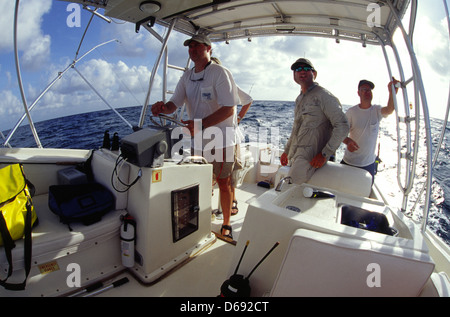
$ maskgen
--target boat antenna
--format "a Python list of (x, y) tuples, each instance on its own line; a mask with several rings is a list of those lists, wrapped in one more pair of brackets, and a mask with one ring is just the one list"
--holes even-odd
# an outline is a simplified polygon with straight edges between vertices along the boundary
[(239, 267), (243, 258), (244, 255), (249, 244), (249, 240), (247, 240), (246, 244), (242, 253), (239, 261), (235, 270), (234, 274), (236, 275)]
[(252, 274), (267, 257), (279, 244), (277, 241), (275, 244), (265, 255), (257, 264), (245, 279), (243, 275), (237, 274), (240, 265), (249, 243), (249, 241), (247, 241), (236, 268), (234, 274), (227, 280), (223, 283), (220, 290), (221, 290), (220, 297), (246, 297), (250, 296), (251, 290), (249, 279)]
[(258, 263), (253, 269), (250, 273), (246, 278), (248, 280), (253, 273), (257, 268), (270, 254), (279, 244), (279, 242), (276, 242), (274, 245), (266, 254)]

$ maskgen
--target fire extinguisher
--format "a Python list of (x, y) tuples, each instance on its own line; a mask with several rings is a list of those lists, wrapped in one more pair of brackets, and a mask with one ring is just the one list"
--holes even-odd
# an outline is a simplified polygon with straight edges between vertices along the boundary
[(121, 246), (121, 252), (122, 264), (126, 267), (133, 267), (134, 265), (136, 237), (136, 221), (132, 216), (128, 214), (121, 216), (122, 223), (120, 232)]

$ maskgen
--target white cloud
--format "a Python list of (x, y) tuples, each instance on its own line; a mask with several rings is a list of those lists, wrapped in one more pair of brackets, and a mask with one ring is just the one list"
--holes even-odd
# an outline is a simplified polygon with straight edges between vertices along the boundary
[(284, 39), (256, 38), (249, 42), (246, 40), (239, 40), (231, 41), (229, 45), (223, 43), (214, 45), (213, 54), (219, 58), (224, 66), (228, 68), (232, 73), (236, 82), (243, 90), (251, 92), (253, 98), (262, 100), (267, 99), (288, 100), (298, 93), (298, 90), (293, 82), (290, 67), (293, 58), (288, 51), (278, 50), (276, 42), (284, 42)]
[[(81, 74), (98, 93), (113, 107), (135, 106), (144, 101), (147, 82), (142, 82), (150, 77), (150, 70), (144, 66), (129, 66), (122, 61), (115, 63), (110, 63), (101, 59), (93, 59), (77, 65), (77, 69)], [(70, 69), (44, 97), (39, 103), (37, 107), (41, 111), (45, 108), (48, 112), (60, 108), (67, 109), (68, 114), (98, 110), (107, 107), (101, 99), (88, 85), (75, 70)], [(31, 98), (36, 98), (40, 91), (29, 87), (28, 92)], [(157, 84), (159, 84), (159, 76), (157, 79)]]
[(29, 43), (20, 60), (22, 65), (24, 69), (32, 70), (41, 69), (44, 64), (48, 61), (50, 50), (50, 45), (51, 41), (49, 35), (45, 35), (34, 39)]
[[(49, 12), (51, 7), (51, 0), (28, 0), (20, 2), (19, 9), (17, 31), (17, 43), (19, 51), (23, 52), (24, 56), (21, 66), (25, 69), (35, 69), (37, 65), (42, 65), (43, 61), (48, 59), (50, 51), (50, 35), (44, 35), (41, 26), (43, 15)], [(0, 28), (2, 31), (0, 34), (0, 52), (12, 52), (14, 47), (13, 42), (13, 24), (15, 8), (15, 1), (2, 1), (0, 4), (0, 10), (6, 19), (0, 19)]]
[(145, 66), (128, 66), (124, 61), (119, 61), (112, 69), (115, 73), (117, 80), (120, 82), (119, 91), (125, 92), (140, 93), (144, 93), (147, 91), (148, 81), (151, 71)]
[(4, 90), (0, 91), (0, 116), (8, 116), (18, 114), (20, 114), (23, 110), (22, 102), (13, 94), (11, 90)]
[[(418, 55), (423, 58), (434, 71), (449, 73), (450, 66), (448, 32), (446, 19), (442, 19), (439, 23), (434, 23), (427, 17), (423, 17), (418, 20), (417, 27), (414, 37), (415, 37), (415, 49)], [(424, 41), (426, 41), (427, 45), (423, 45)]]

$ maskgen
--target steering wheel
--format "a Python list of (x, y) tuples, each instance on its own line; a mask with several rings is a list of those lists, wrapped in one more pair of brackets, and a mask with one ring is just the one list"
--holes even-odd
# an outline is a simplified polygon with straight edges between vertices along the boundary
[[(172, 122), (176, 124), (181, 127), (185, 127), (187, 125), (178, 120), (165, 114), (159, 114), (157, 117), (161, 119), (164, 119)], [(153, 117), (150, 117), (151, 121), (156, 124), (158, 124), (151, 118)], [(158, 125), (162, 126), (161, 124)]]

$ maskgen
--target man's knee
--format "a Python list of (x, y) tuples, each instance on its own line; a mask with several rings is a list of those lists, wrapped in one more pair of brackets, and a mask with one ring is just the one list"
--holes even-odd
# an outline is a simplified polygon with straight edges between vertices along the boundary
[(225, 178), (221, 178), (217, 179), (217, 182), (220, 190), (223, 191), (231, 191), (231, 177), (227, 177)]

